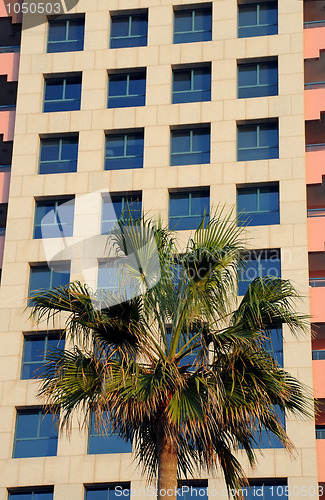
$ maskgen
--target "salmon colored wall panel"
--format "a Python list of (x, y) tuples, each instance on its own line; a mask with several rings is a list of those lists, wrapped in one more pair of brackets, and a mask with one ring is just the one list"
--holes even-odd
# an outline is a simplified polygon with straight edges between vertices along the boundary
[(325, 287), (310, 287), (309, 292), (310, 290), (310, 299), (311, 319), (312, 322), (325, 322)]
[(317, 459), (318, 465), (319, 481), (321, 482), (325, 481), (325, 440), (323, 439), (318, 439), (317, 441), (316, 439)]
[[(21, 13), (16, 14), (14, 11), (14, 6), (15, 2), (17, 5), (17, 0), (0, 0), (0, 17), (12, 17), (12, 20), (14, 23), (21, 22), (22, 18), (22, 17)], [(8, 4), (10, 4), (10, 12), (7, 6)]]
[[(305, 120), (316, 120), (320, 119), (320, 114), (325, 111), (325, 88), (321, 88), (319, 89), (305, 90)], [(325, 40), (324, 43), (325, 46)]]
[(325, 245), (325, 217), (310, 217), (307, 219), (308, 229), (308, 243), (309, 251), (313, 252), (314, 251), (324, 251)]
[(0, 114), (0, 134), (3, 134), (4, 138), (4, 141), (12, 141), (14, 138), (15, 116), (16, 113), (14, 109), (9, 111), (1, 111)]
[(5, 236), (0, 236), (0, 268), (2, 268), (3, 260), (4, 247), (5, 241)]
[(322, 176), (325, 175), (325, 149), (320, 151), (316, 151), (306, 152), (306, 170), (307, 168), (306, 177), (306, 184), (318, 184), (322, 183)]
[(320, 54), (320, 50), (325, 48), (325, 27), (320, 27), (318, 28), (304, 29), (304, 56), (307, 60), (307, 58), (318, 58)]
[(313, 360), (312, 364), (313, 370), (313, 380), (314, 396), (317, 398), (325, 398), (325, 360)]
[(8, 203), (9, 196), (10, 176), (10, 172), (0, 172), (0, 203)]
[(8, 75), (7, 81), (18, 81), (18, 77), (19, 65), (20, 54), (18, 53), (3, 53), (1, 54), (0, 55), (0, 74), (3, 75)]

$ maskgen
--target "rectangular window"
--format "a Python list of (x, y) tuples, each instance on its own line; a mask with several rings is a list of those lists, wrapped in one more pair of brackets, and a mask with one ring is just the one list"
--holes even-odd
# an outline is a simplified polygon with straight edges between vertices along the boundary
[(278, 95), (278, 63), (275, 61), (264, 62), (250, 63), (242, 63), (238, 64), (238, 98), (249, 98)]
[(205, 215), (205, 226), (209, 219), (210, 194), (208, 189), (205, 190), (193, 191), (183, 191), (170, 193), (169, 200), (169, 228), (172, 230), (188, 230), (197, 229)]
[(119, 134), (110, 134), (106, 135), (105, 164), (105, 170), (117, 170), (122, 169), (143, 168), (143, 162), (144, 140), (144, 134), (142, 130), (141, 132), (127, 132)]
[(174, 11), (174, 37), (173, 44), (206, 41), (210, 41), (212, 38), (212, 8), (210, 3), (206, 6), (202, 6), (193, 8), (178, 9)]
[(282, 327), (277, 329), (273, 328), (269, 331), (269, 338), (265, 342), (265, 348), (272, 356), (277, 363), (283, 368), (283, 336)]
[(263, 184), (256, 187), (245, 187), (237, 189), (237, 216), (239, 217), (239, 221), (243, 221), (247, 225), (252, 226), (280, 224), (279, 199), (279, 187), (274, 185)]
[(81, 91), (82, 79), (81, 75), (70, 76), (57, 78), (51, 77), (45, 78), (44, 101), (43, 112), (56, 112), (80, 110), (81, 100)]
[(61, 138), (49, 138), (41, 140), (39, 174), (51, 174), (75, 172), (77, 171), (78, 145), (78, 136), (68, 136)]
[(8, 495), (8, 500), (53, 500), (53, 488), (47, 488), (37, 487), (35, 488), (20, 488), (14, 491), (10, 491)]
[(287, 480), (277, 479), (276, 480), (254, 481), (249, 481), (250, 486), (242, 489), (243, 493), (243, 499), (248, 500), (256, 500), (256, 498), (260, 498), (262, 500), (283, 499), (284, 496), (287, 496), (286, 490)]
[(84, 47), (84, 30), (85, 22), (84, 17), (77, 17), (73, 16), (68, 19), (49, 20), (48, 25), (48, 35), (47, 52), (50, 53), (75, 51), (82, 51)]
[(252, 124), (248, 123), (243, 125), (238, 125), (237, 130), (238, 134), (237, 141), (237, 161), (244, 161), (279, 158), (279, 142), (278, 121), (269, 121), (258, 124)]
[(65, 198), (36, 201), (34, 229), (34, 239), (51, 238), (58, 238), (69, 237), (73, 235), (74, 209), (74, 197), (63, 197)]
[(51, 268), (47, 265), (39, 265), (31, 266), (30, 271), (29, 294), (30, 299), (29, 302), (29, 306), (33, 305), (32, 297), (36, 295), (40, 292), (44, 290), (48, 290), (62, 286), (68, 286), (70, 279), (70, 262), (59, 262), (57, 263), (51, 263)]
[(120, 14), (112, 15), (111, 20), (110, 49), (117, 48), (147, 46), (148, 16), (148, 12), (135, 12), (127, 15)]
[(93, 485), (95, 486), (87, 486), (86, 491), (86, 495), (85, 500), (112, 500), (116, 499), (120, 497), (123, 498), (130, 499), (130, 483), (122, 483), (120, 484), (113, 484), (105, 486), (101, 485), (99, 486)]
[(247, 252), (245, 256), (245, 269), (242, 270), (240, 274), (239, 283), (238, 295), (244, 295), (247, 291), (250, 284), (253, 280), (259, 277), (273, 276), (274, 277), (281, 277), (281, 266), (280, 249), (271, 249), (269, 250), (255, 250)]
[(88, 454), (101, 454), (124, 453), (132, 453), (132, 444), (128, 442), (121, 438), (117, 435), (112, 432), (110, 423), (108, 421), (108, 417), (106, 412), (104, 412), (102, 420), (103, 422), (99, 428), (95, 425), (95, 417), (93, 413), (91, 414), (90, 421), (89, 433), (88, 448)]
[(172, 103), (182, 103), (202, 101), (207, 101), (211, 100), (211, 65), (203, 67), (182, 69), (177, 69), (173, 70), (173, 86)]
[(210, 163), (210, 127), (205, 127), (203, 128), (181, 129), (176, 129), (171, 131), (171, 166), (181, 165), (202, 164)]
[(278, 34), (278, 11), (277, 2), (260, 2), (258, 3), (242, 4), (238, 6), (238, 38), (261, 36)]
[(316, 439), (325, 439), (325, 425), (317, 425), (315, 426), (316, 434)]
[(50, 334), (52, 333), (34, 333), (36, 334), (24, 336), (24, 342), (21, 377), (23, 380), (35, 378), (41, 378), (43, 373), (44, 365), (48, 360), (48, 354), (53, 350), (57, 349), (64, 350), (65, 341), (59, 333)]
[(120, 72), (109, 75), (108, 92), (108, 108), (132, 107), (137, 106), (145, 106), (146, 88), (146, 71), (144, 70), (134, 72)]
[(133, 214), (135, 219), (141, 218), (142, 204), (142, 193), (133, 193), (131, 194), (118, 196), (114, 195), (110, 197), (103, 197), (102, 213), (102, 217), (101, 234), (108, 234), (112, 228), (114, 224), (121, 216), (124, 210), (130, 210), (131, 214)]
[(16, 428), (14, 442), (13, 458), (55, 456), (57, 452), (58, 431), (57, 427), (58, 421), (58, 416), (48, 412), (44, 413), (41, 409), (26, 409), (22, 410), (17, 410)]
[(192, 480), (188, 481), (179, 481), (178, 486), (177, 494), (177, 498), (179, 497), (185, 500), (189, 500), (193, 498), (200, 498), (204, 500), (208, 500), (208, 481), (204, 480)]

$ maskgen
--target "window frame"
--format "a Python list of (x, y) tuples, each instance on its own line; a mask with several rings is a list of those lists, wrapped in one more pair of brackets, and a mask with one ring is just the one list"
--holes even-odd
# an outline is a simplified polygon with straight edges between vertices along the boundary
[[(35, 201), (34, 223), (33, 230), (33, 239), (63, 238), (68, 237), (72, 237), (74, 228), (75, 196), (64, 196), (57, 198), (42, 198)], [(54, 206), (52, 210), (54, 210), (54, 217), (56, 222), (51, 224), (46, 224), (47, 227), (57, 228), (61, 235), (44, 236), (41, 231), (41, 236), (36, 236), (37, 229), (42, 228), (45, 224), (36, 224), (37, 216), (37, 211), (40, 203), (47, 203), (51, 204), (51, 201)], [(68, 206), (73, 206), (72, 213), (68, 215), (72, 215), (72, 221), (59, 221), (58, 208), (68, 202), (72, 203)]]
[[(173, 166), (189, 165), (210, 164), (211, 146), (211, 131), (210, 124), (207, 126), (201, 126), (197, 127), (193, 126), (186, 127), (176, 128), (171, 129), (170, 138), (170, 165)], [(173, 153), (173, 145), (177, 134), (183, 134), (189, 133), (189, 150), (185, 150), (180, 152)], [(199, 133), (204, 133), (208, 135), (209, 139), (209, 150), (205, 151), (201, 149), (202, 150), (193, 150), (193, 138), (195, 134), (201, 135)], [(181, 162), (177, 161), (177, 157), (185, 160), (188, 158), (193, 161), (192, 155), (204, 155), (200, 162), (196, 161), (192, 162), (191, 161)]]
[[(279, 124), (278, 120), (268, 120), (260, 122), (252, 121), (248, 121), (244, 123), (237, 124), (237, 161), (256, 161), (274, 159), (279, 159), (279, 151), (280, 147), (279, 140)], [(249, 128), (255, 128), (256, 134), (256, 146), (250, 147), (239, 147), (239, 140), (240, 132), (248, 129)], [(273, 145), (260, 146), (261, 136), (261, 132), (265, 131), (267, 130), (271, 131), (275, 130), (277, 134), (277, 145), (273, 146)], [(261, 155), (255, 155), (255, 153), (260, 151)], [(263, 157), (262, 151), (266, 151), (267, 152)], [(247, 156), (246, 152), (251, 152), (252, 154)]]
[[(144, 131), (137, 129), (133, 131), (122, 131), (119, 133), (114, 132), (105, 134), (105, 161), (104, 170), (123, 170), (137, 168), (143, 168), (144, 150)], [(119, 137), (123, 137), (123, 142), (124, 156), (107, 156), (107, 148), (108, 148), (110, 139), (118, 138)], [(133, 139), (141, 141), (141, 155), (127, 155), (128, 141), (131, 140), (135, 140)], [(123, 161), (124, 159), (127, 164), (129, 163), (133, 166), (120, 166), (113, 168), (107, 168), (110, 161), (115, 163), (115, 162)]]
[[(210, 188), (204, 188), (200, 189), (184, 190), (173, 191), (169, 192), (169, 200), (168, 223), (169, 229), (174, 231), (183, 230), (194, 230), (198, 227), (186, 228), (181, 227), (171, 224), (171, 219), (178, 219), (176, 220), (183, 219), (188, 220), (196, 218), (203, 218), (205, 215), (205, 227), (208, 222), (210, 215)], [(196, 193), (200, 193), (204, 195), (209, 195), (204, 197), (209, 199), (209, 209), (208, 213), (198, 214), (194, 214), (190, 213), (184, 216), (183, 215), (173, 216), (170, 215), (171, 211), (171, 201), (173, 195), (182, 194), (188, 194), (189, 208), (189, 212), (191, 212), (192, 199), (192, 195)]]
[(30, 495), (30, 499), (28, 500), (34, 500), (35, 496), (35, 495), (43, 493), (48, 495), (51, 494), (52, 496), (52, 500), (53, 500), (54, 488), (45, 486), (44, 487), (40, 487), (36, 486), (38, 487), (21, 487), (13, 489), (8, 490), (8, 500), (14, 499), (16, 498), (19, 500), (19, 498), (21, 494)]
[[(172, 104), (188, 103), (193, 102), (205, 102), (211, 100), (211, 64), (206, 64), (201, 66), (195, 67), (189, 67), (173, 68), (172, 73)], [(178, 91), (174, 90), (175, 78), (175, 74), (187, 73), (190, 72), (190, 90), (184, 90)], [(194, 89), (195, 77), (195, 72), (204, 71), (204, 69), (209, 77), (209, 88)], [(184, 98), (182, 99), (177, 99), (177, 96)]]
[[(249, 226), (275, 225), (280, 224), (280, 215), (279, 184), (267, 183), (262, 183), (257, 185), (244, 185), (237, 188), (237, 198), (236, 202), (237, 208), (237, 217), (239, 217), (239, 221), (244, 220), (246, 225)], [(239, 212), (239, 202), (240, 194), (246, 191), (252, 191), (255, 190), (257, 199), (256, 198), (257, 211), (253, 210), (249, 211), (244, 209)], [(261, 190), (272, 190), (278, 194), (278, 202), (277, 209), (271, 210), (261, 210), (260, 208), (262, 195)], [(264, 213), (266, 220), (262, 222), (258, 220), (254, 222), (254, 217), (263, 216)], [(274, 215), (275, 218), (278, 215), (276, 222), (270, 222), (270, 218)]]
[[(203, 4), (188, 6), (185, 5), (180, 8), (174, 8), (173, 25), (173, 44), (188, 43), (192, 43), (208, 41), (212, 41), (212, 3)], [(175, 27), (177, 15), (179, 13), (185, 13), (187, 12), (191, 12), (191, 21), (192, 29), (189, 31), (176, 31)], [(207, 14), (210, 15), (210, 30), (195, 29), (196, 14), (204, 11), (209, 13)], [(191, 40), (191, 36), (188, 36), (188, 40), (181, 39), (184, 35), (192, 35), (193, 38)]]
[[(105, 420), (105, 426), (108, 425), (107, 432), (107, 436), (104, 432), (103, 425), (101, 428), (103, 429), (102, 433), (99, 429), (97, 432), (95, 426), (93, 423), (94, 416), (94, 412), (90, 412), (89, 423), (89, 427), (87, 445), (87, 455), (119, 454), (132, 453), (132, 443), (130, 443), (121, 438), (115, 433), (110, 430), (110, 425), (108, 419), (107, 412), (104, 411), (102, 418), (103, 423)], [(91, 438), (99, 438), (106, 439), (107, 445), (111, 437), (113, 437), (121, 440), (121, 443), (129, 450), (131, 444), (131, 451), (111, 451), (113, 450), (105, 451), (91, 451), (92, 445), (94, 448), (95, 444), (91, 445)], [(94, 432), (90, 431), (94, 430)]]
[[(116, 483), (94, 484), (89, 484), (85, 485), (85, 493), (84, 500), (88, 500), (88, 492), (95, 491), (102, 491), (100, 492), (107, 490), (107, 500), (109, 500), (109, 492), (114, 489), (115, 490), (120, 487), (121, 489), (121, 496), (124, 498), (129, 498), (130, 500), (131, 492), (131, 486), (130, 482), (120, 482)], [(129, 495), (123, 493), (127, 490), (129, 490)]]
[[(130, 210), (132, 210), (135, 212), (140, 212), (140, 215), (142, 215), (142, 191), (134, 191), (130, 192), (121, 194), (112, 194), (110, 197), (102, 196), (102, 201), (101, 224), (101, 235), (109, 233), (103, 230), (104, 223), (105, 224), (113, 222), (111, 227), (113, 227), (114, 223), (119, 220), (122, 215), (125, 208), (130, 206)], [(114, 207), (114, 201), (118, 202), (121, 199), (122, 204), (121, 213), (116, 219), (103, 219), (105, 202), (108, 200), (108, 203), (112, 203), (113, 207)], [(137, 204), (140, 211), (130, 205)], [(133, 197), (138, 197), (138, 199), (132, 200)], [(116, 213), (115, 207), (114, 209), (115, 215)]]
[[(70, 16), (65, 19), (60, 18), (60, 19), (48, 19), (47, 42), (47, 53), (53, 53), (74, 52), (83, 51), (84, 49), (85, 22), (85, 16), (79, 15), (74, 16)], [(50, 38), (50, 31), (51, 25), (57, 24), (66, 22), (65, 31), (65, 39), (61, 40), (51, 41)], [(79, 21), (83, 24), (79, 24), (82, 28), (82, 38), (78, 39), (69, 40), (69, 36), (70, 24), (71, 21)], [(75, 48), (68, 50), (49, 50), (50, 47), (56, 45), (60, 46), (60, 44), (76, 43), (80, 42), (80, 48)]]
[[(14, 437), (12, 458), (31, 458), (53, 456), (57, 456), (58, 434), (58, 428), (57, 430), (56, 437), (48, 436), (40, 437), (41, 426), (41, 422), (43, 418), (49, 416), (47, 415), (52, 415), (54, 420), (58, 421), (58, 416), (53, 413), (47, 412), (49, 411), (44, 412), (41, 408), (28, 408), (18, 409), (17, 408), (16, 413), (15, 432)], [(32, 441), (36, 442), (39, 441), (52, 440), (50, 439), (56, 440), (56, 450), (54, 454), (40, 455), (36, 455), (16, 456), (17, 442), (22, 441)], [(33, 414), (38, 415), (37, 433), (36, 437), (21, 438), (17, 438), (18, 425), (19, 415), (24, 415)]]
[[(33, 372), (33, 376), (31, 377), (24, 376), (24, 367), (31, 367), (34, 365), (38, 366), (42, 364), (44, 365), (48, 360), (49, 347), (48, 344), (49, 339), (56, 340), (58, 347), (62, 342), (63, 346), (57, 348), (64, 350), (65, 346), (65, 338), (63, 334), (58, 331), (54, 331), (50, 332), (44, 332), (24, 333), (24, 341), (22, 354), (21, 371), (20, 380), (31, 380), (35, 378)], [(42, 361), (25, 361), (26, 345), (26, 341), (31, 340), (41, 340), (44, 339), (44, 348), (42, 356)], [(40, 366), (37, 370), (41, 370)], [(37, 378), (41, 378), (38, 374)]]
[[(64, 112), (79, 111), (81, 108), (82, 84), (82, 73), (77, 73), (73, 74), (69, 74), (61, 77), (56, 75), (46, 76), (44, 79), (44, 84), (43, 107), (43, 113)], [(47, 85), (50, 82), (56, 82), (62, 82), (62, 98), (58, 99), (46, 99), (46, 95)], [(73, 79), (80, 86), (80, 96), (78, 93), (78, 97), (74, 98), (66, 98), (67, 88), (67, 82), (71, 81), (72, 83)], [(45, 109), (50, 105), (54, 103), (64, 104), (67, 103), (77, 103), (77, 107), (73, 107), (69, 109), (60, 109), (59, 105), (58, 109)], [(78, 83), (76, 81), (80, 79), (80, 83)]]
[[(278, 0), (274, 1), (258, 1), (250, 3), (240, 3), (238, 6), (238, 38), (247, 38), (259, 36), (270, 36), (278, 34)], [(260, 23), (260, 7), (266, 5), (276, 6), (277, 14), (277, 20), (276, 24), (266, 24)], [(240, 8), (246, 7), (250, 7), (252, 6), (256, 6), (256, 12), (257, 24), (244, 25), (240, 26)], [(250, 33), (252, 34), (246, 32), (242, 34), (240, 30), (248, 30), (250, 29), (260, 29), (261, 33), (256, 34)], [(262, 28), (273, 28), (270, 33), (264, 33)]]
[[(137, 47), (147, 46), (148, 32), (148, 10), (133, 11), (126, 13), (122, 13), (120, 12), (111, 14), (110, 33), (110, 49)], [(112, 36), (113, 26), (113, 20), (117, 20), (119, 18), (128, 18), (128, 36)], [(145, 18), (146, 26), (145, 33), (140, 35), (132, 35), (132, 27), (133, 23), (136, 19), (141, 17)], [(119, 45), (112, 43), (113, 41), (120, 40), (130, 41), (143, 38), (142, 43), (138, 44), (127, 44), (129, 43)]]
[(283, 493), (287, 484), (287, 479), (281, 478), (268, 478), (270, 479), (253, 480), (249, 480), (249, 486), (241, 488), (243, 492), (248, 492), (248, 495), (244, 497), (247, 500), (253, 500), (257, 498), (257, 495), (255, 495), (253, 488), (259, 488), (263, 487), (262, 494), (263, 492), (263, 496), (258, 496), (261, 500), (265, 500), (264, 486), (269, 486), (274, 487), (276, 493), (278, 487), (283, 487), (282, 495), (278, 496), (277, 492), (274, 496), (272, 492), (272, 498), (276, 499), (283, 498)]
[[(278, 61), (273, 59), (271, 60), (261, 60), (254, 62), (238, 62), (237, 69), (237, 78), (238, 86), (237, 84), (238, 98), (241, 99), (274, 96), (278, 95)], [(240, 85), (240, 70), (245, 67), (256, 67), (256, 85)], [(261, 84), (259, 80), (260, 80), (260, 76), (261, 66), (270, 66), (269, 70), (276, 69), (276, 84)], [(261, 89), (265, 89), (266, 91), (264, 94)]]
[[(270, 276), (274, 276), (274, 274), (270, 275), (269, 273), (262, 273), (262, 269), (261, 260), (272, 262), (272, 257), (267, 257), (274, 252), (276, 256), (273, 262), (279, 263), (279, 273), (277, 277), (281, 278), (281, 252), (279, 248), (271, 248), (269, 249), (265, 249), (253, 250), (246, 252), (246, 255), (251, 256), (251, 255), (255, 258), (250, 258), (246, 260), (246, 262), (253, 261), (257, 261), (257, 272), (254, 278), (250, 279), (242, 279), (245, 274), (249, 268), (246, 265), (241, 271), (241, 275), (238, 280), (238, 296), (243, 296), (247, 291), (249, 286), (255, 278)], [(245, 283), (246, 284), (241, 286), (241, 283)], [(245, 288), (245, 290), (242, 294), (243, 288)]]
[[(146, 102), (146, 83), (147, 77), (146, 72), (146, 68), (137, 68), (137, 70), (130, 69), (126, 70), (120, 70), (113, 73), (108, 73), (108, 89), (107, 108), (112, 109), (130, 107), (138, 107), (145, 106)], [(114, 77), (126, 77), (126, 94), (122, 94), (110, 96), (110, 82), (114, 81)], [(136, 78), (141, 76), (144, 81), (144, 93), (138, 94), (129, 94), (130, 86), (130, 81), (132, 81), (132, 77)], [(134, 98), (136, 103), (132, 102), (131, 104), (127, 101), (119, 105), (112, 105), (112, 100), (121, 99), (129, 99)]]
[[(52, 267), (50, 267), (46, 264), (30, 264), (29, 282), (28, 291), (28, 306), (33, 306), (33, 292), (38, 292), (36, 291), (43, 290), (48, 291), (53, 289), (53, 277), (54, 273), (63, 274), (68, 274), (67, 272), (53, 271), (54, 263), (52, 263)], [(50, 272), (50, 283), (49, 287), (45, 288), (33, 289), (32, 291), (31, 287), (32, 275), (33, 269), (42, 269), (42, 267), (45, 271), (46, 267)], [(64, 285), (59, 286), (67, 287), (70, 283), (71, 271), (71, 261), (61, 261), (57, 263), (60, 268), (64, 267), (69, 268), (69, 282)]]
[[(78, 163), (79, 141), (79, 134), (75, 135), (71, 135), (56, 137), (51, 136), (47, 137), (41, 137), (40, 140), (39, 160), (39, 164), (38, 175), (49, 175), (63, 173), (72, 173), (77, 172)], [(45, 141), (56, 143), (54, 142), (58, 142), (58, 160), (50, 160), (42, 161), (42, 155), (43, 145)], [(70, 159), (66, 160), (62, 159), (62, 152), (64, 141), (72, 141), (69, 143), (76, 146), (77, 150), (77, 154), (75, 159)], [(55, 172), (48, 172), (42, 171), (42, 164), (52, 164), (58, 166), (64, 164), (64, 163), (68, 165), (69, 163), (73, 164), (74, 168), (69, 168), (68, 170), (64, 170)], [(75, 139), (75, 143), (73, 142)]]

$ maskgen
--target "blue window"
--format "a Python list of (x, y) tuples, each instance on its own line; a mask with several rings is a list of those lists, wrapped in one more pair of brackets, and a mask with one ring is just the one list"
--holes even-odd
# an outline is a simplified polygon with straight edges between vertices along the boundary
[(80, 110), (81, 98), (81, 76), (77, 75), (76, 76), (72, 76), (57, 78), (46, 78), (45, 81), (44, 101), (43, 112), (56, 112), (67, 111)]
[(211, 66), (188, 69), (178, 69), (173, 71), (173, 88), (172, 103), (183, 103), (201, 101), (207, 101), (211, 100)]
[(237, 189), (237, 214), (241, 221), (250, 226), (267, 225), (280, 224), (279, 201), (279, 186), (264, 184), (256, 187), (246, 187)]
[(245, 256), (245, 269), (242, 270), (239, 280), (239, 284), (238, 295), (244, 295), (247, 291), (250, 284), (253, 280), (259, 277), (273, 276), (274, 277), (281, 277), (281, 267), (280, 250), (276, 249), (270, 250), (257, 250), (248, 252)]
[(238, 8), (238, 38), (261, 36), (278, 34), (278, 13), (277, 2), (261, 2), (259, 3), (239, 5)]
[(84, 47), (84, 17), (82, 18), (71, 17), (71, 18), (63, 20), (50, 20), (48, 26), (48, 36), (47, 53), (77, 51), (82, 51)]
[(144, 70), (136, 72), (120, 72), (109, 75), (108, 96), (108, 108), (132, 107), (137, 106), (145, 106), (146, 86), (146, 71)]
[(24, 338), (24, 343), (21, 378), (24, 379), (41, 378), (43, 373), (44, 365), (48, 360), (48, 354), (52, 351), (56, 349), (64, 350), (65, 340), (58, 334), (38, 334), (26, 335)]
[(256, 500), (257, 497), (261, 500), (267, 500), (282, 499), (288, 496), (288, 493), (286, 489), (287, 484), (287, 480), (275, 479), (277, 480), (254, 481), (250, 481), (250, 486), (246, 488), (243, 488), (243, 496), (245, 500)]
[(36, 204), (34, 230), (34, 239), (51, 238), (56, 238), (69, 237), (73, 235), (74, 207), (74, 197), (72, 198), (65, 198), (45, 200), (37, 201)]
[(106, 138), (105, 165), (105, 170), (131, 169), (134, 168), (143, 168), (144, 133), (143, 132), (129, 132), (118, 134), (108, 134)]
[(208, 41), (212, 39), (212, 9), (210, 4), (205, 7), (199, 7), (188, 9), (175, 10), (174, 15), (174, 44), (204, 41)]
[(315, 426), (316, 434), (316, 439), (325, 439), (325, 426), (324, 424), (322, 425), (317, 425)]
[(41, 140), (40, 159), (39, 174), (51, 174), (62, 173), (77, 172), (78, 144), (78, 136), (68, 136), (63, 138), (50, 138)]
[(237, 142), (238, 146), (237, 157), (238, 161), (260, 160), (267, 159), (279, 158), (279, 143), (278, 122), (272, 122), (274, 121), (257, 124), (251, 124), (239, 125), (237, 129), (238, 131), (238, 137)]
[(9, 492), (8, 500), (53, 500), (53, 488), (35, 488), (31, 489), (21, 488), (14, 491)]
[(86, 490), (86, 500), (111, 500), (119, 498), (130, 498), (130, 483), (120, 483), (122, 484), (117, 484), (105, 486), (88, 486)]
[(110, 49), (117, 48), (147, 46), (148, 14), (146, 13), (135, 12), (127, 15), (112, 15), (111, 20)]
[(189, 500), (192, 498), (200, 498), (204, 500), (208, 500), (208, 482), (203, 480), (197, 481), (180, 481), (178, 486), (177, 493), (177, 498), (181, 498), (185, 500)]
[(70, 263), (64, 262), (59, 262), (59, 263), (51, 265), (51, 268), (46, 265), (41, 265), (31, 266), (30, 271), (29, 296), (30, 297), (29, 304), (30, 306), (33, 305), (32, 297), (36, 295), (43, 290), (49, 290), (57, 287), (64, 286), (68, 286), (70, 279)]
[[(95, 421), (95, 417), (93, 413), (91, 414), (90, 421), (89, 435), (88, 446), (88, 454), (98, 454), (121, 453), (132, 453), (132, 447), (131, 443), (124, 440), (117, 435), (112, 432), (110, 424), (108, 421), (108, 417), (106, 411), (103, 415), (103, 423), (100, 428), (96, 428)], [(107, 427), (107, 433), (105, 431)]]
[(238, 64), (238, 98), (248, 98), (278, 95), (278, 63), (275, 61), (266, 61), (264, 62)]
[(50, 456), (55, 456), (57, 452), (58, 431), (57, 429), (58, 417), (48, 412), (44, 413), (41, 409), (31, 410), (27, 409), (17, 411), (16, 429), (14, 443), (13, 458), (35, 457)]
[(210, 199), (209, 190), (201, 190), (199, 191), (183, 191), (170, 193), (169, 206), (169, 228), (172, 230), (188, 230), (197, 229), (205, 215), (205, 223), (207, 223), (209, 219), (209, 209)]
[(171, 131), (171, 166), (179, 165), (200, 164), (205, 164), (210, 162), (210, 127), (206, 128), (178, 129)]
[(124, 210), (130, 210), (131, 214), (133, 214), (136, 219), (141, 217), (142, 205), (142, 193), (134, 193), (131, 194), (120, 196), (103, 197), (102, 215), (102, 219), (101, 234), (108, 234), (111, 229), (116, 221), (120, 218)]
[(275, 328), (270, 330), (268, 335), (268, 339), (265, 340), (265, 348), (272, 356), (277, 363), (283, 368), (283, 338), (282, 329), (281, 327), (279, 329), (275, 329)]

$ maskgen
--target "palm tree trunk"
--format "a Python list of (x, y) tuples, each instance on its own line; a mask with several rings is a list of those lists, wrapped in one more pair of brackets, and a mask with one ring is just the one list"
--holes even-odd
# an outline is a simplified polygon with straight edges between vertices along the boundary
[(158, 429), (158, 471), (158, 491), (157, 500), (176, 500), (177, 484), (177, 449), (170, 441), (164, 432), (162, 423), (160, 423)]

